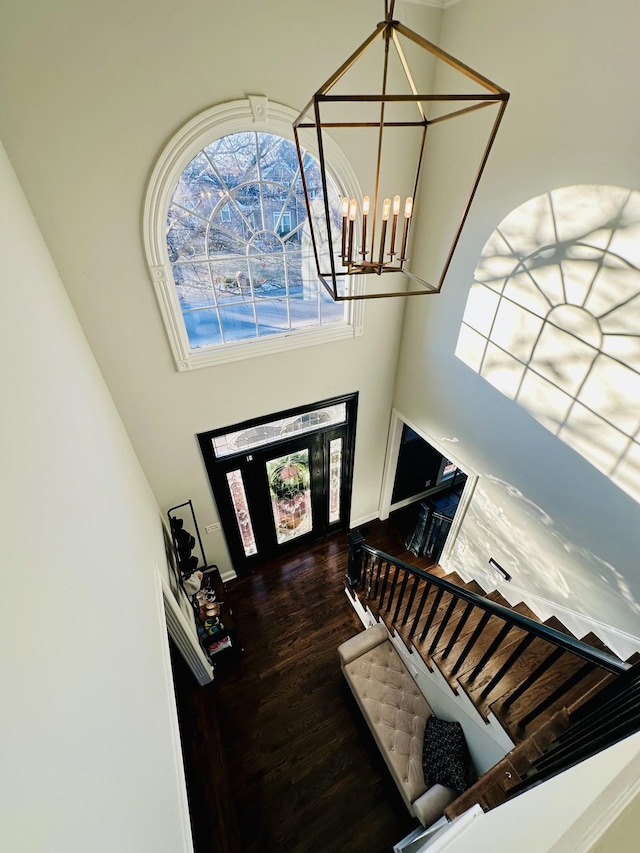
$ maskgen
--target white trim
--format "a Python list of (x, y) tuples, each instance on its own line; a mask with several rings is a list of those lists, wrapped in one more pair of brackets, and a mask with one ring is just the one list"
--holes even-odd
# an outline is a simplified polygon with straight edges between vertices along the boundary
[(420, 5), (444, 10), (460, 2), (462, 0), (402, 0), (402, 2), (407, 2), (416, 5)]
[(479, 478), (477, 474), (472, 471), (438, 441), (429, 436), (415, 424), (393, 407), (392, 411), (384, 465), (379, 508), (379, 518), (383, 520), (388, 518), (391, 508), (391, 499), (400, 448), (402, 432), (402, 426), (406, 424), (427, 443), (452, 462), (465, 474), (467, 478), (455, 515), (439, 560), (440, 565), (445, 568), (460, 530), (465, 515), (468, 509)]
[(238, 578), (237, 574), (233, 568), (229, 568), (225, 570), (220, 569), (220, 575), (221, 579), (225, 584)]
[(430, 495), (437, 494), (445, 489), (450, 480), (446, 480), (438, 485), (425, 490), (415, 495), (392, 504), (389, 508), (389, 513), (407, 506), (411, 504), (422, 500)]
[(213, 681), (213, 668), (203, 651), (194, 633), (194, 626), (190, 625), (181, 609), (178, 605), (167, 582), (161, 577), (161, 583), (163, 596), (164, 614), (168, 632), (198, 682), (202, 686)]
[(467, 478), (460, 500), (442, 551), (439, 560), (439, 564), (444, 568), (454, 570), (455, 566), (448, 566), (449, 560), (459, 533), (466, 513), (470, 505), (479, 477), (466, 472)]
[[(471, 825), (479, 819), (484, 818), (486, 814), (480, 805), (475, 804), (468, 810), (454, 819), (449, 825), (446, 831), (434, 838), (433, 842), (427, 845), (430, 849), (430, 853), (439, 853), (439, 851), (444, 851), (459, 839), (461, 835), (471, 828)], [(476, 849), (477, 845), (472, 844), (470, 849)], [(418, 853), (422, 853), (421, 849)]]
[[(187, 853), (194, 853), (189, 806), (186, 785), (186, 781), (175, 692), (168, 639), (168, 634), (167, 639), (161, 644), (165, 685), (167, 691), (173, 759), (175, 764), (178, 813), (178, 819), (181, 827), (183, 839), (183, 850)], [(156, 565), (154, 568), (156, 603), (157, 610), (160, 626), (165, 621), (164, 598), (164, 584), (158, 569)]]
[(422, 500), (434, 492), (441, 491), (440, 487), (435, 489), (429, 489), (410, 497), (404, 499), (393, 504), (389, 508), (389, 513), (405, 507)]
[(176, 362), (177, 369), (181, 372), (193, 369), (227, 363), (320, 344), (357, 337), (362, 334), (362, 330), (349, 325), (318, 327), (313, 329), (270, 336), (263, 339), (254, 338), (247, 342), (230, 343), (218, 348), (204, 348), (190, 351), (190, 353)]
[(636, 754), (614, 779), (569, 828), (551, 849), (549, 853), (584, 853), (591, 850), (634, 798), (640, 795), (640, 755)]
[(380, 520), (386, 520), (389, 516), (391, 505), (391, 500), (400, 449), (402, 434), (403, 420), (398, 411), (394, 408), (392, 409), (384, 463), (379, 509)]
[[(218, 347), (191, 349), (173, 280), (166, 242), (166, 216), (177, 181), (187, 165), (196, 154), (217, 138), (238, 132), (259, 130), (273, 133), (294, 141), (293, 124), (299, 113), (290, 108), (267, 100), (264, 96), (251, 96), (245, 100), (237, 100), (212, 107), (187, 122), (171, 139), (161, 153), (150, 178), (145, 197), (143, 219), (143, 242), (151, 277), (177, 370), (184, 371), (246, 358), (259, 357), (270, 353), (362, 336), (364, 309), (361, 299), (350, 303), (350, 319), (347, 325), (318, 327), (267, 338), (263, 341), (254, 339)], [(346, 157), (334, 141), (325, 137), (325, 156), (340, 192), (361, 200), (362, 196), (355, 173)], [(304, 147), (314, 156), (318, 156), (314, 135), (302, 132)], [(258, 127), (255, 111), (260, 106), (266, 114), (263, 121), (261, 112)], [(362, 290), (364, 284), (361, 277), (355, 284), (356, 292)]]
[(360, 620), (364, 628), (366, 629), (376, 624), (376, 620), (370, 610), (363, 606), (358, 596), (351, 593), (352, 592), (345, 586), (344, 591), (347, 598)]
[(353, 520), (349, 523), (349, 529), (355, 529), (371, 521), (379, 518), (379, 513), (376, 511), (368, 514), (357, 519)]

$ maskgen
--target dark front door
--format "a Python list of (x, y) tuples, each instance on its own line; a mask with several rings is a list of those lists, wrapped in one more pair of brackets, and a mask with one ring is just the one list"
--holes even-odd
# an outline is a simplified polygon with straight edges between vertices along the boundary
[(235, 568), (240, 571), (269, 560), (290, 548), (298, 547), (347, 526), (350, 503), (356, 397), (352, 396), (280, 414), (259, 422), (254, 421), (198, 436), (224, 531)]

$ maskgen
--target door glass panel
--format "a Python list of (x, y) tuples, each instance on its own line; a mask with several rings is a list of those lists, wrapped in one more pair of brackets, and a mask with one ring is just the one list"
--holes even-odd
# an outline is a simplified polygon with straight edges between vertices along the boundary
[(342, 472), (342, 450), (343, 438), (338, 438), (330, 441), (329, 456), (329, 524), (334, 523), (340, 520), (340, 504)]
[(290, 437), (294, 437), (330, 426), (345, 423), (347, 415), (346, 410), (346, 403), (343, 402), (272, 421), (265, 422), (259, 425), (238, 431), (227, 433), (211, 438), (216, 458), (220, 459), (238, 452), (250, 450)]
[(311, 492), (311, 483), (309, 463), (309, 450), (305, 449), (298, 452), (278, 457), (268, 461), (266, 465), (277, 543), (282, 544), (312, 531)]
[(227, 473), (226, 475), (236, 519), (240, 533), (245, 556), (251, 556), (257, 554), (257, 548), (247, 502), (243, 479), (240, 470), (235, 470)]

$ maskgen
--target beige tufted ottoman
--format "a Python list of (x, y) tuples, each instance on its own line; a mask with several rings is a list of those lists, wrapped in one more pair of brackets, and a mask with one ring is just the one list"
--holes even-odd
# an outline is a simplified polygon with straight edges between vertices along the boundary
[(437, 784), (426, 788), (422, 766), (422, 752), (425, 723), (432, 711), (392, 644), (385, 626), (378, 623), (341, 644), (338, 649), (342, 670), (409, 810), (426, 828), (442, 816), (445, 807), (457, 797), (455, 791)]

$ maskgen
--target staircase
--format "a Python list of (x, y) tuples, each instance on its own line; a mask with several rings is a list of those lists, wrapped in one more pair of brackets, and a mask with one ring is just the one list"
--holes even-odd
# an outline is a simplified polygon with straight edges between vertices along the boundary
[[(495, 716), (516, 746), (445, 811), (451, 820), (478, 802), (486, 812), (519, 791), (536, 783), (537, 765), (550, 766), (549, 754), (570, 735), (573, 720), (579, 718), (584, 707), (591, 708), (599, 696), (615, 696), (617, 681), (630, 682), (627, 674), (635, 660), (621, 661), (593, 634), (578, 640), (554, 617), (542, 623), (524, 603), (512, 608), (499, 592), (485, 593), (476, 582), (466, 582), (454, 572), (446, 574), (438, 564), (422, 569), (368, 546), (357, 531), (351, 535), (347, 588), (377, 620), (382, 620), (390, 632), (401, 639), (407, 649), (419, 654), (427, 669), (438, 671), (455, 694), (465, 693), (485, 721)], [(560, 763), (569, 766), (564, 750)], [(611, 710), (615, 714), (615, 699), (611, 699)]]

